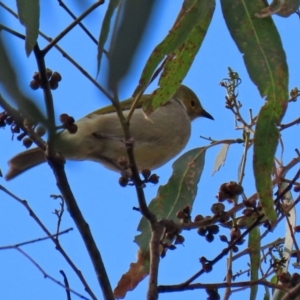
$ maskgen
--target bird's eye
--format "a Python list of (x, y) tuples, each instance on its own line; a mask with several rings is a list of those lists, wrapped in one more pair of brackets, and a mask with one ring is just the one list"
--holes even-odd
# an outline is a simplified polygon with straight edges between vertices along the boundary
[(196, 106), (196, 101), (195, 100), (191, 100), (191, 106), (194, 107)]

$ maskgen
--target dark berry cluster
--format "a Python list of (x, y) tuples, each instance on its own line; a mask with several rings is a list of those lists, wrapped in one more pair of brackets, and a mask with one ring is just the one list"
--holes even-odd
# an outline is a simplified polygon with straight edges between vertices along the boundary
[[(27, 132), (23, 131), (23, 130), (6, 111), (0, 113), (0, 127), (10, 126), (11, 131), (13, 135), (18, 134), (16, 138), (17, 138), (18, 141), (22, 141), (24, 146), (27, 148), (31, 147), (33, 141), (27, 136)], [(39, 125), (34, 124), (28, 119), (25, 120), (26, 124), (26, 128), (30, 128), (33, 130), (41, 137), (45, 134), (46, 131), (44, 127)]]
[(258, 215), (262, 210), (262, 206), (258, 203), (257, 205), (257, 201), (252, 199), (247, 199), (243, 201), (245, 205), (245, 208), (242, 213), (247, 217), (251, 217), (255, 212)]
[(173, 250), (177, 249), (176, 245), (181, 245), (183, 244), (185, 240), (183, 236), (177, 233), (173, 234), (166, 234), (166, 240), (165, 242), (161, 242), (162, 249), (160, 254), (161, 258), (164, 258), (166, 254), (167, 250)]
[(297, 273), (293, 273), (293, 274), (282, 272), (278, 277), (279, 280), (283, 285), (284, 286), (288, 288), (292, 288), (299, 284), (300, 282), (300, 275)]
[(64, 113), (59, 116), (59, 119), (62, 124), (62, 127), (68, 130), (71, 134), (75, 134), (76, 133), (78, 128), (73, 117), (69, 116), (69, 115)]
[(218, 292), (218, 289), (216, 288), (207, 288), (206, 291), (208, 295), (208, 296), (207, 300), (220, 300), (221, 298)]
[(243, 193), (243, 187), (237, 183), (232, 181), (231, 181), (227, 183), (224, 183), (220, 186), (218, 194), (216, 196), (218, 200), (219, 201), (221, 202), (226, 200), (226, 199), (230, 200)]
[[(61, 75), (57, 72), (51, 72), (53, 71), (47, 68), (46, 71), (47, 76), (49, 83), (51, 89), (54, 90), (58, 88), (59, 83), (62, 79)], [(30, 86), (33, 90), (37, 90), (37, 89), (42, 87), (41, 77), (39, 72), (35, 72), (33, 76), (33, 80), (30, 82)]]
[(236, 245), (242, 245), (245, 241), (245, 239), (240, 239), (241, 235), (241, 232), (239, 228), (237, 227), (232, 227), (230, 233), (230, 240), (224, 235), (220, 235), (220, 239), (221, 241), (226, 243), (229, 245), (235, 244), (232, 249), (233, 252), (238, 252), (239, 250), (238, 246)]
[[(197, 233), (201, 236), (205, 236), (205, 238), (208, 242), (212, 242), (214, 239), (214, 235), (216, 235), (219, 231), (219, 226), (214, 224), (214, 225), (209, 226), (205, 227), (201, 227), (197, 229)], [(194, 220), (194, 222), (198, 222), (202, 221), (206, 219), (211, 219), (210, 215), (205, 217), (201, 215), (197, 215)]]
[(171, 220), (170, 219), (166, 225), (165, 223), (165, 234), (163, 239), (161, 242), (161, 251), (160, 255), (162, 259), (166, 254), (167, 250), (173, 250), (177, 249), (177, 245), (181, 245), (184, 243), (185, 239), (180, 233), (182, 232), (175, 226), (174, 227), (175, 223)]
[(177, 212), (176, 216), (179, 220), (180, 219), (181, 224), (182, 223), (187, 223), (191, 222), (191, 207), (188, 205), (186, 206), (181, 210)]
[[(121, 173), (123, 174), (122, 175), (119, 179), (119, 183), (122, 187), (126, 187), (128, 185), (133, 185), (130, 174), (126, 170), (129, 168), (129, 164), (127, 159), (124, 157), (122, 157), (118, 159), (118, 163), (125, 171)], [(141, 173), (144, 178), (144, 180), (142, 180), (141, 184), (144, 185), (147, 183), (151, 183), (156, 184), (159, 182), (159, 176), (155, 174), (151, 174), (151, 171), (148, 169), (143, 169), (141, 172)]]

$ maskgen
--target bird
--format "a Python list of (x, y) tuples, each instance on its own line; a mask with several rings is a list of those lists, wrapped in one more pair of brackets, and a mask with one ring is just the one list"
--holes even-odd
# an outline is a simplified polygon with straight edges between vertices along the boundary
[[(203, 117), (214, 120), (213, 118), (202, 106), (199, 99), (191, 89), (184, 85), (180, 85), (176, 93), (172, 96), (170, 100), (158, 108), (147, 117), (142, 109), (142, 105), (145, 100), (151, 99), (152, 95), (143, 95), (130, 120), (130, 131), (132, 139), (135, 159), (139, 172), (145, 169), (152, 170), (156, 169), (166, 163), (181, 152), (188, 142), (191, 134), (191, 122), (199, 117)], [(114, 107), (111, 105), (93, 112), (75, 122), (77, 129), (77, 133), (70, 133), (66, 128), (55, 135), (54, 142), (54, 148), (58, 152), (67, 160), (83, 161), (84, 160), (94, 161), (113, 171), (122, 172), (125, 167), (119, 162), (127, 157), (126, 146), (124, 142), (124, 132)], [(42, 163), (47, 161), (44, 150), (37, 148), (29, 149), (18, 154), (8, 161), (9, 169), (5, 177), (6, 181), (12, 179), (29, 169)], [(125, 118), (128, 114), (130, 106), (133, 101), (133, 97), (120, 103)]]

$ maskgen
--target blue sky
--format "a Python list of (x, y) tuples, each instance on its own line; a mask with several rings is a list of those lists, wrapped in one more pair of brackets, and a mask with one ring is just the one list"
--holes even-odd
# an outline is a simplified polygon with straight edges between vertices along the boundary
[[(71, 187), (84, 216), (89, 224), (102, 255), (113, 287), (135, 259), (138, 248), (133, 242), (140, 216), (132, 207), (138, 205), (133, 187), (121, 188), (118, 183), (118, 175), (93, 162), (67, 162), (66, 171)], [(184, 151), (205, 145), (207, 141), (200, 139), (200, 135), (218, 140), (241, 137), (243, 131), (235, 131), (233, 114), (225, 108), (225, 89), (219, 85), (220, 81), (228, 76), (227, 66), (239, 73), (243, 81), (239, 88), (239, 99), (243, 104), (242, 112), (247, 120), (250, 107), (255, 115), (264, 102), (248, 75), (242, 57), (230, 36), (222, 16), (219, 1), (206, 37), (190, 71), (184, 81), (200, 98), (205, 109), (214, 116), (215, 121), (204, 119), (194, 121), (191, 139)], [(64, 289), (44, 277), (32, 263), (15, 250), (0, 251), (0, 298), (13, 300), (22, 299), (66, 299)], [(57, 120), (60, 113), (67, 113), (77, 119), (98, 108), (109, 104), (108, 100), (73, 66), (54, 48), (46, 57), (47, 66), (54, 71), (61, 72), (63, 79), (58, 89), (53, 92)], [(59, 207), (59, 201), (51, 199), (48, 195), (59, 194), (51, 168), (46, 163), (29, 171), (14, 180), (7, 182), (0, 178), (0, 183), (22, 199), (26, 199), (31, 207), (51, 232), (55, 232), (57, 219), (52, 212)], [(174, 251), (170, 251), (160, 264), (159, 284), (181, 283), (200, 269), (199, 257), (204, 256), (212, 260), (220, 251), (220, 242), (209, 244), (194, 232), (185, 232), (185, 245)], [(151, 23), (129, 74), (121, 84), (119, 99), (129, 98), (137, 85), (144, 65), (152, 50), (165, 36), (175, 20), (183, 1), (165, 0), (160, 5), (155, 18)], [(216, 200), (215, 196), (222, 182), (237, 180), (238, 168), (243, 150), (242, 144), (230, 146), (226, 165), (212, 177), (211, 172), (220, 146), (212, 148), (207, 153), (205, 167), (198, 188), (198, 193), (192, 214), (210, 215), (210, 207)], [(45, 236), (41, 230), (20, 204), (0, 192), (0, 247)], [(70, 284), (77, 292), (84, 293), (82, 285), (50, 241), (44, 241), (21, 248), (40, 264), (47, 273), (61, 281), (60, 269), (64, 270), (68, 277)], [(1, 37), (8, 47), (12, 61), (17, 68), (18, 79), (23, 90), (38, 103), (44, 112), (42, 90), (31, 91), (29, 85), (32, 75), (37, 69), (33, 54), (27, 59), (24, 48), (24, 42), (1, 31)], [(274, 16), (287, 56), (290, 74), (289, 87), (299, 86), (299, 69), (300, 24), (297, 14), (286, 19)], [(101, 295), (91, 262), (72, 220), (65, 210), (61, 228), (75, 228), (72, 232), (60, 238), (61, 243), (86, 278), (94, 292), (101, 300)], [(75, 28), (58, 44), (92, 75), (96, 76), (96, 46), (79, 28)], [(41, 1), (41, 31), (53, 38), (72, 21), (56, 1)], [(0, 129), (0, 168), (4, 174), (7, 170), (7, 160), (24, 148), (16, 139), (12, 140), (10, 129)], [(282, 132), (285, 144), (284, 163), (289, 162), (295, 155), (294, 149), (298, 147), (299, 127)], [(83, 21), (97, 39), (107, 3)], [(226, 262), (224, 258), (210, 274), (202, 275), (200, 283), (223, 281)], [(202, 290), (183, 293), (163, 294), (158, 299), (206, 299), (206, 294)], [(252, 170), (251, 156), (248, 157), (244, 188), (247, 196), (255, 192)], [(24, 28), (0, 7), (0, 22), (24, 34)], [(145, 299), (147, 284), (146, 278), (135, 291), (128, 293), (126, 299)], [(299, 103), (291, 103), (282, 123), (287, 123), (299, 117)], [(160, 184), (165, 184), (172, 173), (172, 161), (156, 171), (160, 178)], [(148, 184), (145, 191), (148, 203), (155, 196), (159, 185)], [(78, 7), (74, 1), (70, 5), (76, 16), (92, 2), (87, 0)], [(270, 237), (269, 242), (284, 235), (283, 223)], [(234, 272), (247, 269), (247, 260), (234, 263)], [(106, 70), (104, 64), (99, 76), (99, 82), (105, 82)], [(233, 295), (231, 299), (238, 299), (249, 294), (248, 290)], [(5, 0), (7, 5), (16, 10), (13, 1)], [(44, 47), (47, 43), (39, 37), (40, 48)], [(157, 87), (155, 83), (148, 88), (149, 93)], [(237, 280), (248, 280), (246, 276)], [(221, 234), (229, 234), (224, 229)], [(264, 290), (260, 287), (261, 296)]]

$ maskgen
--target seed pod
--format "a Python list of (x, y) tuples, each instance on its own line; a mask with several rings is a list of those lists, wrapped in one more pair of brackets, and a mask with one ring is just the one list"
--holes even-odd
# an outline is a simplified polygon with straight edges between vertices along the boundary
[(194, 222), (199, 222), (205, 219), (204, 218), (202, 215), (197, 215), (196, 217), (195, 215)]
[(214, 239), (214, 235), (210, 233), (208, 233), (205, 237), (208, 242), (211, 243)]
[(205, 228), (199, 228), (198, 227), (197, 232), (200, 236), (205, 236), (207, 232), (207, 229)]
[(176, 237), (175, 244), (183, 244), (185, 240), (183, 236), (181, 235), (177, 235)]
[(225, 205), (222, 203), (214, 203), (211, 208), (211, 212), (212, 210), (213, 214), (218, 215), (220, 213), (225, 211)]
[(181, 210), (176, 213), (176, 217), (179, 219), (184, 219), (186, 217), (185, 213)]
[(53, 72), (51, 79), (57, 82), (60, 82), (62, 79), (61, 75), (59, 75), (61, 74), (57, 72)]
[(38, 126), (35, 130), (35, 131), (41, 138), (45, 133), (46, 131), (44, 127), (42, 126)]
[(11, 116), (7, 116), (6, 120), (5, 121), (7, 125), (11, 125), (13, 122), (13, 118)]
[(20, 133), (17, 137), (17, 140), (20, 141), (27, 135), (25, 132)]
[(119, 178), (119, 182), (120, 186), (125, 187), (127, 186), (129, 181), (128, 178), (122, 176)]
[(159, 176), (158, 176), (155, 174), (150, 174), (152, 175), (148, 178), (148, 182), (155, 184), (157, 184), (159, 181)]
[(37, 81), (39, 82), (40, 80), (40, 73), (39, 72), (35, 72), (32, 78)]
[(168, 245), (167, 248), (170, 250), (175, 250), (177, 247), (175, 245), (171, 244), (172, 245)]
[(65, 124), (67, 120), (69, 117), (69, 115), (64, 113), (60, 115), (59, 118), (60, 122), (63, 124)]
[(236, 253), (239, 251), (239, 248), (235, 245), (232, 249), (233, 252)]
[(75, 124), (72, 124), (67, 126), (67, 131), (68, 129), (69, 133), (74, 134), (77, 132), (78, 128), (79, 127)]
[(11, 131), (14, 133), (20, 133), (20, 127), (18, 125), (14, 124), (11, 126)]
[(40, 85), (39, 81), (35, 80), (33, 80), (30, 82), (30, 86), (32, 90), (37, 90), (40, 86)]
[(210, 233), (215, 235), (216, 234), (219, 232), (219, 226), (217, 225), (213, 225), (208, 227), (207, 228)]
[(145, 180), (146, 180), (150, 177), (151, 173), (152, 172), (148, 169), (143, 169), (141, 172)]
[(221, 241), (224, 242), (228, 243), (228, 239), (225, 235), (221, 235), (219, 236)]
[(241, 233), (241, 232), (237, 227), (233, 227), (231, 230), (230, 235), (232, 240), (235, 240), (240, 237)]
[(30, 148), (32, 144), (33, 143), (31, 139), (27, 137), (23, 139), (23, 144), (28, 150), (29, 146)]
[(57, 83), (59, 82), (51, 80), (52, 79), (52, 77), (49, 82), (50, 88), (52, 90), (56, 90), (57, 89), (59, 84)]

